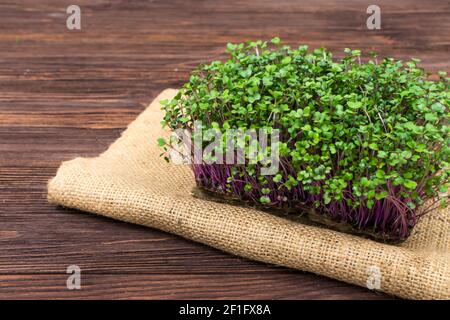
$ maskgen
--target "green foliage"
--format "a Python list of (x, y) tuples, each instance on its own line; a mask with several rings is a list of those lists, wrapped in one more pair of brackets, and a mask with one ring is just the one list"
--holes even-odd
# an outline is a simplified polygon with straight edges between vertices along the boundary
[[(181, 128), (193, 128), (193, 121), (202, 121), (205, 129), (212, 128), (213, 124), (222, 128), (276, 128), (281, 130), (280, 154), (284, 162), (290, 163), (295, 170), (296, 176), (281, 169), (273, 178), (280, 188), (291, 188), (299, 183), (311, 194), (321, 194), (325, 204), (342, 200), (347, 189), (352, 195), (345, 200), (354, 207), (364, 205), (370, 208), (374, 202), (393, 195), (408, 202), (410, 208), (420, 205), (424, 200), (438, 196), (439, 188), (447, 190), (449, 179), (449, 101), (448, 79), (443, 71), (439, 73), (440, 81), (427, 80), (424, 71), (417, 67), (417, 59), (404, 63), (387, 57), (378, 63), (374, 59), (361, 64), (359, 50), (346, 49), (346, 56), (339, 60), (333, 59), (331, 53), (324, 49), (318, 49), (308, 52), (306, 45), (293, 49), (280, 43), (279, 37), (268, 42), (258, 41), (245, 44), (227, 44), (230, 59), (224, 62), (216, 61), (198, 67), (174, 99), (163, 103), (166, 114), (163, 123), (172, 129)], [(270, 197), (263, 191), (260, 202), (271, 203)], [(258, 187), (261, 191), (265, 187), (262, 182)], [(257, 178), (258, 172), (253, 170), (253, 175)]]

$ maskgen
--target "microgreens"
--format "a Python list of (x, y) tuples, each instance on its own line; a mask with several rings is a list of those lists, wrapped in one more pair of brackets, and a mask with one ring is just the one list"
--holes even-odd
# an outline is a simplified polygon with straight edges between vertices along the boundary
[[(259, 164), (230, 165), (220, 164), (193, 165), (197, 184), (207, 189), (228, 194), (235, 198), (272, 207), (302, 209), (312, 209), (337, 221), (348, 223), (359, 229), (370, 230), (386, 238), (405, 239), (419, 216), (417, 209), (429, 199), (432, 207), (440, 199), (444, 207), (449, 181), (449, 160), (450, 148), (449, 111), (450, 97), (446, 72), (439, 72), (440, 81), (428, 80), (424, 71), (417, 66), (417, 58), (405, 63), (392, 58), (374, 59), (362, 63), (360, 50), (345, 49), (345, 58), (333, 60), (331, 52), (321, 48), (308, 52), (307, 46), (300, 46), (296, 50), (281, 44), (279, 38), (273, 38), (270, 43), (261, 41), (226, 45), (231, 59), (224, 62), (216, 61), (198, 67), (173, 100), (161, 102), (166, 113), (163, 124), (172, 129), (183, 128), (192, 129), (195, 121), (202, 121), (204, 128), (278, 128), (281, 133), (279, 146), (280, 170), (273, 176), (259, 175)], [(165, 145), (164, 140), (159, 140), (159, 145)]]

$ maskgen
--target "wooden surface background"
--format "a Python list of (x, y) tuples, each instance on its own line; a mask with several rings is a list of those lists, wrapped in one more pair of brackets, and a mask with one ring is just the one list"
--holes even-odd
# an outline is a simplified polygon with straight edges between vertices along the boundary
[[(187, 79), (189, 71), (200, 62), (223, 58), (225, 43), (280, 36), (286, 43), (296, 46), (305, 43), (312, 47), (325, 46), (340, 55), (345, 47), (373, 50), (399, 58), (417, 57), (423, 60), (422, 66), (429, 71), (450, 70), (450, 1), (405, 1), (261, 0), (205, 1), (183, 0), (83, 0), (71, 1), (1, 0), (0, 5), (0, 298), (156, 298), (341, 299), (378, 299), (391, 297), (322, 277), (250, 261), (158, 231), (54, 206), (46, 203), (46, 183), (62, 161), (79, 156), (94, 156), (103, 151), (163, 88), (180, 86)], [(69, 31), (66, 27), (66, 7), (74, 2), (80, 6), (82, 31)], [(66, 267), (76, 264), (82, 268), (82, 289), (69, 291), (66, 287)], [(366, 29), (366, 9), (371, 3), (381, 6), (382, 30)]]

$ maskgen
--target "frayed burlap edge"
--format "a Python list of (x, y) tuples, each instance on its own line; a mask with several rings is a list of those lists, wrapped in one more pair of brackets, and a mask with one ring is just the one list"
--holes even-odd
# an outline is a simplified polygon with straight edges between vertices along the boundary
[[(427, 215), (421, 220), (408, 240), (401, 245), (389, 245), (350, 235), (290, 221), (253, 209), (212, 202), (192, 197), (191, 190), (195, 184), (190, 169), (186, 166), (169, 164), (159, 157), (161, 151), (156, 145), (156, 138), (168, 134), (159, 127), (162, 116), (159, 100), (172, 98), (177, 92), (173, 89), (167, 89), (161, 93), (108, 150), (96, 158), (79, 158), (63, 163), (54, 178), (48, 183), (48, 200), (52, 203), (98, 214), (120, 220), (160, 229), (247, 258), (315, 273), (361, 286), (370, 286), (389, 294), (412, 299), (450, 299), (450, 210), (437, 210)], [(379, 284), (374, 277), (379, 277)]]

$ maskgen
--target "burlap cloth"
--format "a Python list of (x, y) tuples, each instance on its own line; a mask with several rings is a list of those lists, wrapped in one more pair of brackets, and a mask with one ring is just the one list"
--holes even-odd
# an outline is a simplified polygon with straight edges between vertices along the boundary
[(108, 150), (96, 158), (78, 158), (63, 163), (48, 186), (48, 200), (53, 203), (98, 214), (120, 220), (156, 228), (194, 240), (242, 257), (311, 272), (365, 287), (374, 275), (379, 277), (379, 290), (401, 297), (416, 299), (450, 299), (450, 213), (448, 209), (435, 211), (424, 217), (416, 227), (411, 237), (401, 245), (383, 244), (363, 238), (287, 220), (258, 210), (213, 202), (192, 197), (192, 189), (196, 183), (188, 166), (169, 164), (159, 157), (161, 151), (155, 140), (162, 135), (168, 135), (159, 125), (163, 115), (158, 101), (172, 98), (177, 91), (173, 89), (167, 89), (161, 93)]

